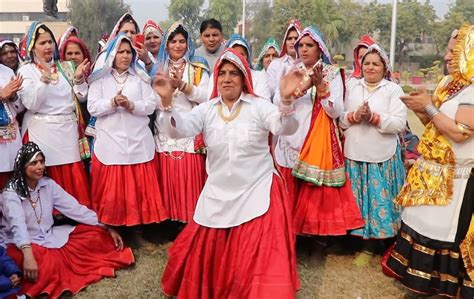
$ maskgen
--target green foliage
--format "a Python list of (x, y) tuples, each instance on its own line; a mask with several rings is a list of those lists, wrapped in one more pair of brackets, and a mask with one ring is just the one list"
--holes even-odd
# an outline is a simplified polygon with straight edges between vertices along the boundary
[(257, 1), (249, 6), (249, 11), (252, 11), (254, 14), (250, 16), (252, 20), (252, 25), (248, 33), (248, 37), (252, 44), (253, 48), (253, 56), (256, 58), (262, 48), (264, 43), (269, 36), (270, 38), (270, 33), (272, 30), (272, 25), (270, 21), (273, 16), (273, 11), (270, 4), (267, 0), (263, 0), (261, 1)]
[(172, 0), (168, 8), (169, 19), (173, 21), (182, 21), (186, 27), (191, 32), (192, 36), (198, 36), (199, 32), (199, 28), (200, 24), (203, 19), (201, 7), (203, 6), (205, 0)]
[[(129, 6), (122, 1), (124, 0), (103, 0), (99, 1), (93, 0), (71, 0), (69, 3), (69, 19), (73, 26), (79, 29), (81, 39), (85, 42), (89, 49), (93, 57), (96, 52), (98, 47), (98, 42), (103, 34), (109, 34), (118, 20), (125, 12), (130, 11)], [(101, 13), (100, 17), (95, 17), (99, 11)]]
[(209, 8), (206, 13), (206, 18), (214, 18), (220, 21), (223, 28), (223, 32), (225, 36), (232, 34), (234, 29), (238, 23), (242, 16), (242, 0), (209, 0)]
[(402, 88), (405, 94), (409, 94), (410, 92), (414, 90), (414, 88), (412, 86), (408, 85), (403, 85)]

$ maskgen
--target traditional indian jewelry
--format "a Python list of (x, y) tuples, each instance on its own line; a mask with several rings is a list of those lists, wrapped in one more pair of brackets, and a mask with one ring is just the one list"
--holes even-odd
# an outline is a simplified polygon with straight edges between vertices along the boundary
[[(40, 224), (42, 219), (42, 207), (40, 193), (40, 188), (38, 191), (38, 195), (35, 202), (31, 198), (30, 196), (28, 199), (29, 201), (31, 206), (33, 209), (36, 220), (37, 223)], [(40, 212), (39, 217), (36, 210), (36, 208), (39, 204), (40, 210)]]
[(74, 85), (80, 85), (84, 83), (85, 81), (85, 80), (84, 76), (82, 76), (79, 78), (78, 79), (75, 75), (74, 77), (73, 82)]
[(48, 75), (45, 73), (47, 73), (45, 69), (42, 65), (38, 64), (36, 64), (37, 68), (40, 70), (41, 74), (40, 81), (41, 81), (46, 84), (51, 84), (49, 83), (56, 84), (57, 84), (59, 80), (59, 77), (57, 65), (54, 62), (51, 67), (51, 69)]
[(372, 111), (371, 116), (369, 120), (369, 123), (375, 126), (378, 126), (380, 122), (380, 115), (374, 112), (373, 113)]
[(293, 114), (296, 110), (294, 106), (293, 102), (289, 102), (289, 104), (285, 104), (282, 100), (279, 105), (279, 110), (282, 116), (289, 116)]
[(370, 92), (377, 88), (380, 82), (381, 81), (374, 83), (370, 83), (364, 80), (366, 84), (367, 88), (369, 91)]
[(223, 105), (224, 104), (220, 103), (219, 110), (219, 115), (220, 117), (226, 124), (232, 121), (238, 117), (241, 111), (242, 105), (241, 103), (238, 103), (238, 105), (235, 111), (229, 116), (228, 117), (224, 115), (223, 110)]
[(463, 123), (456, 121), (455, 122), (456, 126), (462, 135), (465, 140), (469, 138), (470, 134), (469, 134), (471, 130), (470, 126), (467, 125)]
[(349, 122), (353, 124), (358, 123), (360, 122), (360, 118), (358, 119), (355, 118), (355, 112), (350, 112), (347, 114), (347, 118)]
[(31, 244), (23, 244), (25, 245), (21, 245), (20, 248), (22, 250), (27, 248), (31, 248), (32, 247)]
[(129, 73), (127, 72), (125, 76), (124, 75), (124, 79), (120, 80), (113, 72), (112, 75), (112, 76), (118, 85), (119, 87), (119, 89), (123, 89), (128, 78)]
[(432, 104), (429, 104), (425, 106), (424, 109), (430, 120), (432, 120), (436, 115), (440, 113), (440, 110)]

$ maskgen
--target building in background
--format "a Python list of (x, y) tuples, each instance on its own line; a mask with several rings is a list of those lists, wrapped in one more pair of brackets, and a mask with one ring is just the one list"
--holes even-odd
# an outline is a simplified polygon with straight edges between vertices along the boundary
[(0, 38), (6, 38), (12, 40), (18, 44), (23, 37), (27, 29), (33, 21), (38, 20), (42, 21), (54, 32), (56, 39), (67, 28), (68, 24), (65, 20), (67, 19), (68, 8), (68, 2), (71, 0), (58, 0), (57, 5), (59, 13), (59, 20), (46, 17), (43, 12), (43, 0), (0, 0)]

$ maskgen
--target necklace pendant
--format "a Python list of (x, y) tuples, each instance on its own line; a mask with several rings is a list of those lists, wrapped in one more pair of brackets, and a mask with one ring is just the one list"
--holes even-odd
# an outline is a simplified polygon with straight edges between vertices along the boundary
[(37, 203), (36, 202), (32, 202), (31, 205), (33, 209), (37, 209), (36, 208)]
[(41, 219), (39, 219), (36, 221), (38, 225), (39, 224), (41, 223)]

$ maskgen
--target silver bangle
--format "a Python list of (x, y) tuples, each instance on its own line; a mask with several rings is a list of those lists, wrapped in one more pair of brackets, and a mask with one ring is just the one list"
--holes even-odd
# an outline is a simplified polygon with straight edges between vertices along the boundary
[(440, 110), (432, 104), (429, 104), (425, 106), (424, 109), (430, 120), (433, 119), (436, 115), (440, 113)]

